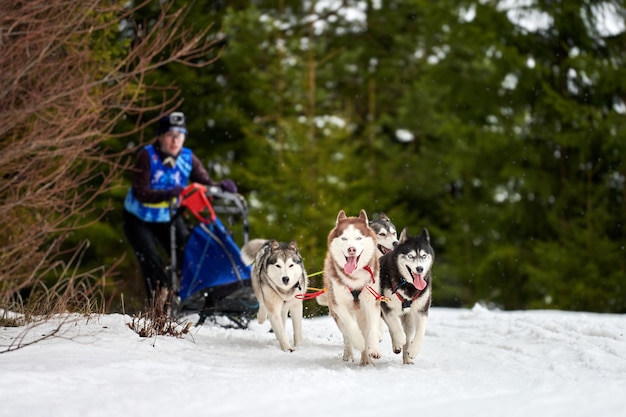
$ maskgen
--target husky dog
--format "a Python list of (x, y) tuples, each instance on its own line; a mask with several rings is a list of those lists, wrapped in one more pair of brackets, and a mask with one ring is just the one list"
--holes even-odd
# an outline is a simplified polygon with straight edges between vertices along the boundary
[(420, 236), (410, 236), (406, 227), (401, 232), (398, 246), (392, 251), (380, 258), (380, 270), (381, 292), (390, 300), (382, 306), (382, 316), (388, 327), (391, 335), (393, 351), (397, 354), (403, 351), (403, 364), (410, 364), (420, 351), (422, 344), (428, 318), (429, 308), (431, 304), (432, 284), (431, 269), (434, 262), (434, 251), (430, 244), (430, 239), (428, 231), (425, 227)]
[[(371, 220), (368, 223), (370, 227), (374, 230), (376, 237), (376, 242), (379, 258), (392, 250), (398, 245), (397, 233), (397, 229), (386, 214), (381, 212), (382, 213), (374, 213)], [(379, 327), (379, 340), (382, 341), (384, 330), (384, 324), (381, 317)]]
[(374, 230), (376, 237), (376, 242), (379, 252), (379, 256), (381, 256), (392, 250), (398, 243), (397, 232), (396, 228), (389, 218), (384, 212), (379, 214), (374, 214), (373, 219), (369, 221), (369, 226)]
[(369, 226), (366, 212), (361, 209), (359, 217), (348, 217), (342, 209), (338, 214), (335, 227), (330, 231), (328, 238), (328, 247), (323, 270), (323, 277), (326, 299), (330, 314), (335, 321), (344, 338), (343, 361), (353, 360), (353, 347), (361, 352), (361, 365), (373, 364), (372, 358), (377, 359), (381, 357), (379, 346), (379, 322), (381, 313), (379, 296), (379, 260), (376, 252), (375, 233)]
[[(398, 243), (396, 228), (389, 218), (385, 213), (375, 213), (372, 220), (368, 220), (368, 225), (372, 228), (375, 234), (379, 257), (392, 250)], [(328, 305), (326, 295), (324, 294), (318, 296), (317, 300), (320, 305), (326, 306)]]
[(303, 301), (295, 296), (305, 292), (307, 288), (307, 275), (296, 242), (285, 243), (274, 240), (254, 239), (242, 246), (241, 254), (242, 260), (248, 265), (253, 264), (251, 281), (254, 292), (259, 303), (259, 308), (257, 316), (258, 321), (261, 325), (269, 317), (272, 329), (283, 351), (294, 351), (294, 347), (289, 342), (285, 329), (288, 313), (291, 317), (293, 326), (294, 346), (299, 346), (302, 342)]

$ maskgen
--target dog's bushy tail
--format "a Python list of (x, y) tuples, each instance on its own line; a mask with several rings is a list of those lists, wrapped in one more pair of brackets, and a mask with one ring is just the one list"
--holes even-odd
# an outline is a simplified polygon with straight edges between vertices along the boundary
[(328, 306), (328, 297), (326, 293), (319, 294), (316, 298), (317, 303), (322, 306)]
[(266, 239), (253, 239), (244, 245), (241, 250), (241, 258), (243, 262), (247, 265), (252, 265), (256, 258), (258, 252), (268, 240)]

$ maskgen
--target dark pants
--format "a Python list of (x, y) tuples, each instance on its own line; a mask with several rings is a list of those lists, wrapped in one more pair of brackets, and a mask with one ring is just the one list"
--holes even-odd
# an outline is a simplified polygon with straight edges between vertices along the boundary
[[(145, 222), (124, 209), (123, 218), (123, 226), (126, 237), (133, 249), (141, 268), (148, 299), (151, 303), (156, 291), (162, 288), (172, 289), (172, 283), (171, 271), (166, 271), (164, 262), (159, 252), (158, 244), (169, 259), (171, 253), (170, 222), (163, 223)], [(189, 235), (189, 229), (180, 216), (174, 219), (176, 233), (175, 236), (176, 244), (177, 270), (182, 266), (184, 246)], [(176, 276), (181, 276), (178, 271)]]

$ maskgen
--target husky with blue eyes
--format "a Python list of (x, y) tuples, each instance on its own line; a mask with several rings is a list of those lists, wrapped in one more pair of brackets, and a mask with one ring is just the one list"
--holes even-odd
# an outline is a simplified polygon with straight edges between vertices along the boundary
[[(302, 345), (303, 300), (299, 296), (306, 292), (308, 283), (302, 257), (295, 241), (288, 243), (274, 240), (254, 239), (242, 246), (241, 254), (242, 260), (248, 265), (253, 265), (251, 279), (252, 286), (259, 305), (257, 317), (259, 324), (263, 324), (268, 317), (273, 330), (282, 350), (291, 352), (295, 350), (295, 346)], [(286, 323), (289, 315), (292, 319), (294, 344), (292, 346), (286, 332)]]
[(431, 272), (435, 255), (431, 244), (428, 230), (424, 228), (420, 236), (410, 236), (404, 227), (399, 238), (399, 244), (391, 251), (380, 258), (380, 282), (382, 294), (388, 298), (388, 302), (382, 304), (382, 316), (389, 329), (394, 353), (398, 354), (402, 351), (404, 364), (413, 364), (413, 360), (420, 351), (425, 333), (432, 294), (432, 277)]

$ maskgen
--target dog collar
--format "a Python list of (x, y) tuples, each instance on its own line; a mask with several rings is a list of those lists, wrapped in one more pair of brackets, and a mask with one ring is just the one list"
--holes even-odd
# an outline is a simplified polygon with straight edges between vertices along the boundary
[(375, 283), (375, 279), (374, 274), (372, 270), (369, 265), (367, 265), (363, 268), (367, 271), (368, 271), (371, 277), (373, 283)]
[(402, 279), (402, 281), (400, 285), (396, 288), (394, 289), (392, 286), (392, 294), (395, 294), (398, 298), (402, 304), (402, 308), (408, 308), (411, 306), (412, 302), (416, 300), (426, 288), (426, 287), (422, 290), (417, 290), (417, 293), (409, 300), (410, 299), (406, 299), (397, 291), (403, 286), (408, 284), (407, 280)]

